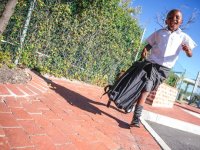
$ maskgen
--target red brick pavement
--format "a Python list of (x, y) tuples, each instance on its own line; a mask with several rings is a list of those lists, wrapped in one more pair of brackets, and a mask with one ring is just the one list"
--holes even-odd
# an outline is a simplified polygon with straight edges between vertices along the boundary
[(116, 109), (113, 105), (108, 109), (106, 106), (106, 97), (100, 99), (101, 94), (103, 93), (102, 88), (75, 81), (71, 81), (58, 79), (53, 79), (51, 86), (47, 83), (49, 81), (44, 78), (39, 76), (32, 72), (31, 71), (32, 79), (29, 83), (22, 85), (18, 85), (4, 84), (0, 85), (0, 149), (3, 150), (17, 149), (24, 150), (69, 150), (82, 150), (86, 149), (113, 150), (126, 150), (130, 149), (137, 150), (145, 149), (152, 150), (161, 149), (157, 143), (145, 129), (143, 126), (140, 128), (130, 128), (128, 124), (131, 120), (132, 114), (125, 114)]
[[(52, 81), (51, 85), (49, 85), (44, 77), (40, 77), (34, 73), (30, 72), (33, 78), (30, 82), (24, 85), (16, 85), (6, 84), (0, 85), (0, 150), (7, 150), (13, 149), (28, 150), (86, 150), (90, 149), (105, 150), (160, 150), (161, 148), (147, 130), (142, 126), (139, 128), (130, 128), (128, 124), (131, 120), (132, 114), (125, 114), (112, 105), (109, 109), (106, 106), (106, 97), (100, 98), (100, 97), (103, 92), (102, 88), (75, 81), (56, 79), (51, 79)], [(150, 106), (147, 107), (151, 110)]]

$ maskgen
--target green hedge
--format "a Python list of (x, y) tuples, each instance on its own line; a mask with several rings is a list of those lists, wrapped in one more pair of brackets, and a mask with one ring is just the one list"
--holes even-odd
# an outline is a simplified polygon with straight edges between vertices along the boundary
[(114, 81), (116, 74), (121, 70), (127, 69), (133, 62), (136, 51), (139, 46), (140, 39), (142, 31), (136, 20), (133, 17), (130, 12), (135, 12), (137, 8), (131, 8), (127, 4), (119, 4), (120, 0), (114, 0), (110, 1), (104, 0), (77, 0), (71, 1), (67, 0), (58, 2), (56, 0), (46, 1), (38, 0), (34, 9), (25, 42), (22, 49), (20, 47), (20, 36), (23, 30), (23, 26), (27, 15), (30, 4), (29, 1), (19, 0), (14, 14), (6, 31), (3, 35), (4, 40), (14, 43), (14, 45), (6, 43), (1, 43), (1, 49), (4, 51), (10, 51), (15, 56), (20, 54), (20, 63), (44, 73), (48, 73), (60, 77), (62, 76), (71, 79), (77, 79), (86, 82), (99, 85), (104, 85)]

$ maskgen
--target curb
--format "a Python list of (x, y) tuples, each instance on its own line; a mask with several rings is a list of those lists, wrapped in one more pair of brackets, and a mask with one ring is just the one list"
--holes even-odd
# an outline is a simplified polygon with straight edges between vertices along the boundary
[(200, 135), (200, 126), (190, 123), (182, 121), (172, 118), (158, 114), (145, 110), (143, 110), (142, 117), (144, 120), (148, 120), (160, 124), (173, 128), (178, 129), (183, 131), (188, 132), (195, 134)]
[(163, 150), (171, 150), (171, 149), (162, 139), (150, 126), (143, 118), (142, 116), (140, 119), (140, 120), (143, 125), (154, 138), (161, 147)]

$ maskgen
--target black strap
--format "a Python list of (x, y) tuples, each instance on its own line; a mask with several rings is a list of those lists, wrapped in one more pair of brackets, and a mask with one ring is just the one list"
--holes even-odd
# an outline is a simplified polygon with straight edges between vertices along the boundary
[(106, 94), (108, 93), (112, 86), (113, 85), (108, 85), (104, 87), (104, 92), (100, 98), (101, 98)]

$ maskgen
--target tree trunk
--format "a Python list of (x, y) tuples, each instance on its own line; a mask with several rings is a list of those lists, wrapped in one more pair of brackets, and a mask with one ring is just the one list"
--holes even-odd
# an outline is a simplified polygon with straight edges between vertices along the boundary
[(8, 0), (7, 4), (6, 5), (3, 13), (0, 19), (0, 35), (3, 33), (6, 28), (8, 23), (10, 19), (10, 18), (14, 12), (15, 6), (16, 8), (17, 0)]

